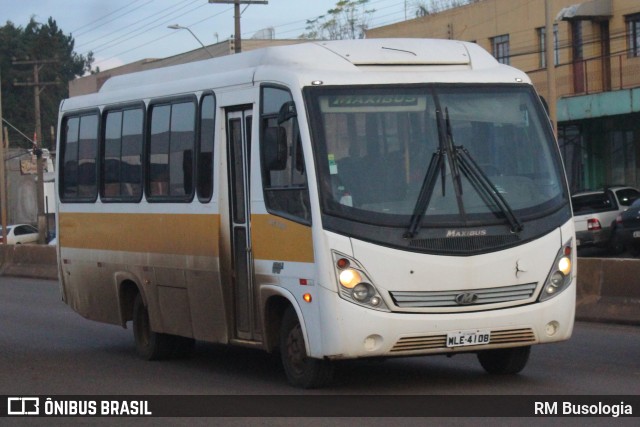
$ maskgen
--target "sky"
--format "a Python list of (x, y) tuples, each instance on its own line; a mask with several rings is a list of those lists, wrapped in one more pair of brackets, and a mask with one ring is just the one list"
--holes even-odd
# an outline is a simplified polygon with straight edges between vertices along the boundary
[[(0, 0), (0, 27), (10, 21), (16, 26), (24, 27), (32, 16), (39, 22), (46, 22), (49, 17), (53, 17), (62, 31), (75, 37), (75, 52), (84, 55), (90, 51), (94, 52), (95, 61), (93, 66), (104, 70), (146, 58), (163, 58), (199, 48), (199, 42), (186, 30), (173, 30), (166, 27), (175, 23), (188, 28), (206, 45), (229, 39), (234, 31), (233, 4), (209, 4), (207, 0)], [(322, 15), (335, 6), (337, 0), (268, 0), (268, 4), (242, 5), (241, 33), (243, 38), (250, 38), (262, 29), (273, 27), (276, 39), (296, 38), (305, 32), (306, 21)], [(369, 0), (367, 8), (376, 10), (370, 17), (370, 28), (404, 20), (407, 15), (411, 16), (411, 8), (417, 0)]]

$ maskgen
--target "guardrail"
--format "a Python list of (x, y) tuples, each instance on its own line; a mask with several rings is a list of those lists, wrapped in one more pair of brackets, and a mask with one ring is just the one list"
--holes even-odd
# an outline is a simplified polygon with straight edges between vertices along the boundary
[[(576, 320), (640, 325), (640, 259), (578, 258), (578, 284), (576, 302)], [(57, 280), (58, 278), (56, 251), (54, 246), (34, 245), (0, 245), (0, 276), (13, 276)]]
[(57, 280), (58, 276), (56, 248), (52, 246), (29, 244), (25, 245), (0, 245), (0, 276), (13, 276)]
[(576, 319), (601, 322), (605, 321), (640, 325), (640, 259), (604, 258), (578, 258), (578, 283), (576, 307)]

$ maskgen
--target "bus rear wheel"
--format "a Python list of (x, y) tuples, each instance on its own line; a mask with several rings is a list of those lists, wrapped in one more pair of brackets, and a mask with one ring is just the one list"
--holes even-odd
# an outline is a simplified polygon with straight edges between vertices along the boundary
[(142, 297), (139, 293), (135, 299), (133, 311), (133, 325), (134, 339), (138, 356), (145, 360), (158, 360), (179, 357), (185, 357), (191, 354), (195, 344), (194, 340), (189, 338), (154, 332), (151, 328), (149, 319), (148, 310), (143, 301)]
[(478, 360), (483, 368), (490, 374), (516, 374), (522, 371), (528, 362), (531, 348), (529, 345), (525, 347), (521, 347), (482, 351), (477, 353)]
[(333, 377), (334, 367), (330, 361), (308, 357), (303, 334), (300, 322), (294, 309), (290, 306), (285, 312), (281, 325), (280, 336), (280, 350), (282, 363), (287, 377), (291, 385), (304, 388), (315, 388), (320, 387), (329, 383)]

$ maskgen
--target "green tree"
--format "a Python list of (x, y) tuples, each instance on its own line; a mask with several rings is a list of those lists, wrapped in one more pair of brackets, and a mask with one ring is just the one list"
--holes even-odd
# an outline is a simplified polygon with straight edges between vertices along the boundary
[(367, 29), (370, 16), (375, 10), (366, 8), (367, 4), (370, 0), (339, 0), (333, 9), (328, 10), (326, 14), (306, 21), (306, 32), (299, 37), (301, 38), (316, 39), (328, 39), (332, 40), (345, 39), (354, 39), (363, 38)]
[[(51, 137), (50, 127), (57, 125), (57, 115), (60, 101), (68, 96), (68, 81), (89, 72), (93, 61), (92, 52), (85, 57), (74, 52), (74, 40), (72, 36), (64, 34), (52, 17), (45, 23), (39, 23), (32, 17), (25, 27), (15, 25), (9, 21), (0, 28), (0, 59), (3, 117), (27, 136), (32, 137), (35, 129), (34, 88), (30, 86), (17, 86), (14, 82), (33, 82), (33, 65), (20, 65), (13, 62), (26, 60), (53, 61), (42, 65), (39, 74), (39, 82), (59, 82), (59, 84), (44, 86), (40, 96), (42, 132), (38, 137), (45, 148), (53, 148), (55, 144)], [(9, 126), (9, 139), (12, 146), (30, 148), (30, 142)]]

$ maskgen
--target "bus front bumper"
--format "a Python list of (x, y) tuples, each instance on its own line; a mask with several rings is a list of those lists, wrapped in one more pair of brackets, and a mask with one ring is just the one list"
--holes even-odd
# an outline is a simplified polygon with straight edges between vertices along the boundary
[[(316, 327), (307, 324), (308, 340), (321, 339), (310, 348), (323, 349), (319, 354), (311, 354), (312, 358), (349, 359), (367, 357), (386, 357), (428, 354), (450, 354), (564, 341), (571, 337), (575, 314), (575, 298), (576, 286), (574, 277), (572, 284), (557, 296), (544, 302), (502, 309), (462, 313), (428, 313), (384, 312), (361, 307), (342, 299), (335, 293), (322, 288), (324, 304), (320, 311), (321, 324)], [(484, 337), (490, 337), (486, 343)]]

